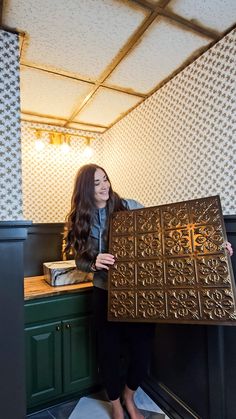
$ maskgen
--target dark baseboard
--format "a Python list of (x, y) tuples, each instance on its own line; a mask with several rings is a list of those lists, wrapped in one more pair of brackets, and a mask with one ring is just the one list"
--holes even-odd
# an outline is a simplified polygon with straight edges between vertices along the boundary
[(143, 390), (148, 394), (151, 398), (166, 414), (170, 419), (202, 419), (197, 414), (192, 411), (186, 404), (175, 395), (164, 385), (160, 383), (152, 377), (148, 377), (142, 385)]

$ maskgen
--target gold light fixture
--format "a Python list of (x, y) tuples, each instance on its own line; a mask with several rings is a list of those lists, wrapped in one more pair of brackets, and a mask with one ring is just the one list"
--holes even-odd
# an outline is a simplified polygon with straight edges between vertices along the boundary
[(37, 150), (42, 150), (45, 146), (45, 141), (42, 140), (42, 134), (46, 134), (49, 140), (49, 145), (58, 146), (60, 146), (61, 150), (67, 153), (70, 149), (71, 141), (71, 136), (81, 138), (85, 140), (85, 148), (83, 152), (83, 157), (87, 159), (91, 158), (94, 152), (93, 148), (91, 146), (91, 142), (94, 138), (87, 136), (75, 134), (71, 134), (55, 131), (46, 130), (42, 129), (36, 129), (35, 131), (34, 129), (35, 135), (35, 145)]
[(94, 152), (94, 151), (91, 146), (91, 137), (84, 136), (84, 137), (86, 141), (86, 146), (83, 153), (83, 156), (88, 159), (91, 158)]
[(59, 132), (49, 132), (49, 134), (50, 144), (58, 146), (60, 146), (63, 152), (68, 152), (70, 148), (70, 135)]
[(35, 146), (38, 151), (42, 150), (45, 146), (45, 145), (42, 139), (42, 134), (41, 130), (36, 130), (35, 133), (36, 140), (35, 141)]

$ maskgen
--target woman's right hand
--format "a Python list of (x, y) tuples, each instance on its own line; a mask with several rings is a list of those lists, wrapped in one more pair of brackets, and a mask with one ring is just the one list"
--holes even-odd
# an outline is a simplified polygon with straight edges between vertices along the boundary
[(97, 270), (104, 269), (109, 270), (109, 265), (114, 265), (115, 261), (115, 257), (111, 254), (107, 253), (99, 253), (97, 256), (95, 263), (95, 266)]

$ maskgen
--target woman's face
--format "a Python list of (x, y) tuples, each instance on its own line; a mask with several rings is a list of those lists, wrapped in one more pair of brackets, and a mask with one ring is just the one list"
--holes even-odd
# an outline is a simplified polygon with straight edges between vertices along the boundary
[(96, 207), (101, 208), (105, 207), (108, 199), (109, 199), (109, 196), (110, 184), (106, 176), (106, 175), (102, 169), (98, 168), (95, 172), (94, 177), (94, 195), (96, 206)]

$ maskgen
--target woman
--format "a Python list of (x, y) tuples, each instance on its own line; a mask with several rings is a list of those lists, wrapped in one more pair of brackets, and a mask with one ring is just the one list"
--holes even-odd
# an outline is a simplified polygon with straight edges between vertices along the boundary
[[(155, 328), (152, 324), (118, 322), (107, 322), (108, 287), (107, 283), (109, 267), (115, 263), (114, 255), (108, 253), (108, 226), (109, 216), (115, 211), (120, 211), (130, 209), (140, 208), (144, 206), (133, 200), (125, 200), (120, 198), (118, 194), (114, 192), (105, 170), (94, 164), (82, 166), (77, 175), (71, 205), (71, 210), (68, 216), (66, 253), (72, 248), (75, 253), (76, 264), (79, 270), (87, 272), (94, 272), (94, 314), (97, 331), (99, 366), (107, 393), (112, 405), (112, 419), (124, 419), (124, 413), (121, 402), (122, 388), (124, 384), (123, 399), (124, 406), (132, 419), (145, 419), (135, 405), (133, 397), (135, 391), (145, 377), (149, 365), (151, 339)], [(120, 371), (121, 351), (126, 341), (130, 354), (125, 386)]]
[[(131, 354), (123, 394), (123, 401), (131, 419), (144, 419), (143, 415), (138, 411), (133, 398), (135, 391), (145, 377), (149, 363), (151, 339), (154, 331), (154, 325), (145, 323), (107, 322), (107, 281), (109, 267), (115, 263), (114, 255), (108, 253), (108, 226), (109, 216), (115, 211), (120, 211), (129, 209), (142, 208), (143, 206), (136, 201), (121, 199), (118, 194), (113, 191), (108, 177), (104, 169), (94, 164), (82, 166), (77, 175), (71, 205), (71, 210), (68, 216), (67, 245), (65, 250), (69, 251), (72, 247), (75, 253), (76, 264), (79, 270), (87, 272), (94, 272), (94, 302), (95, 320), (98, 333), (98, 345), (99, 365), (107, 393), (112, 405), (112, 419), (124, 419), (124, 414), (121, 402), (122, 385), (123, 381), (120, 372), (120, 357), (123, 344), (125, 338)], [(233, 253), (231, 245), (227, 241), (226, 246), (230, 255)]]

